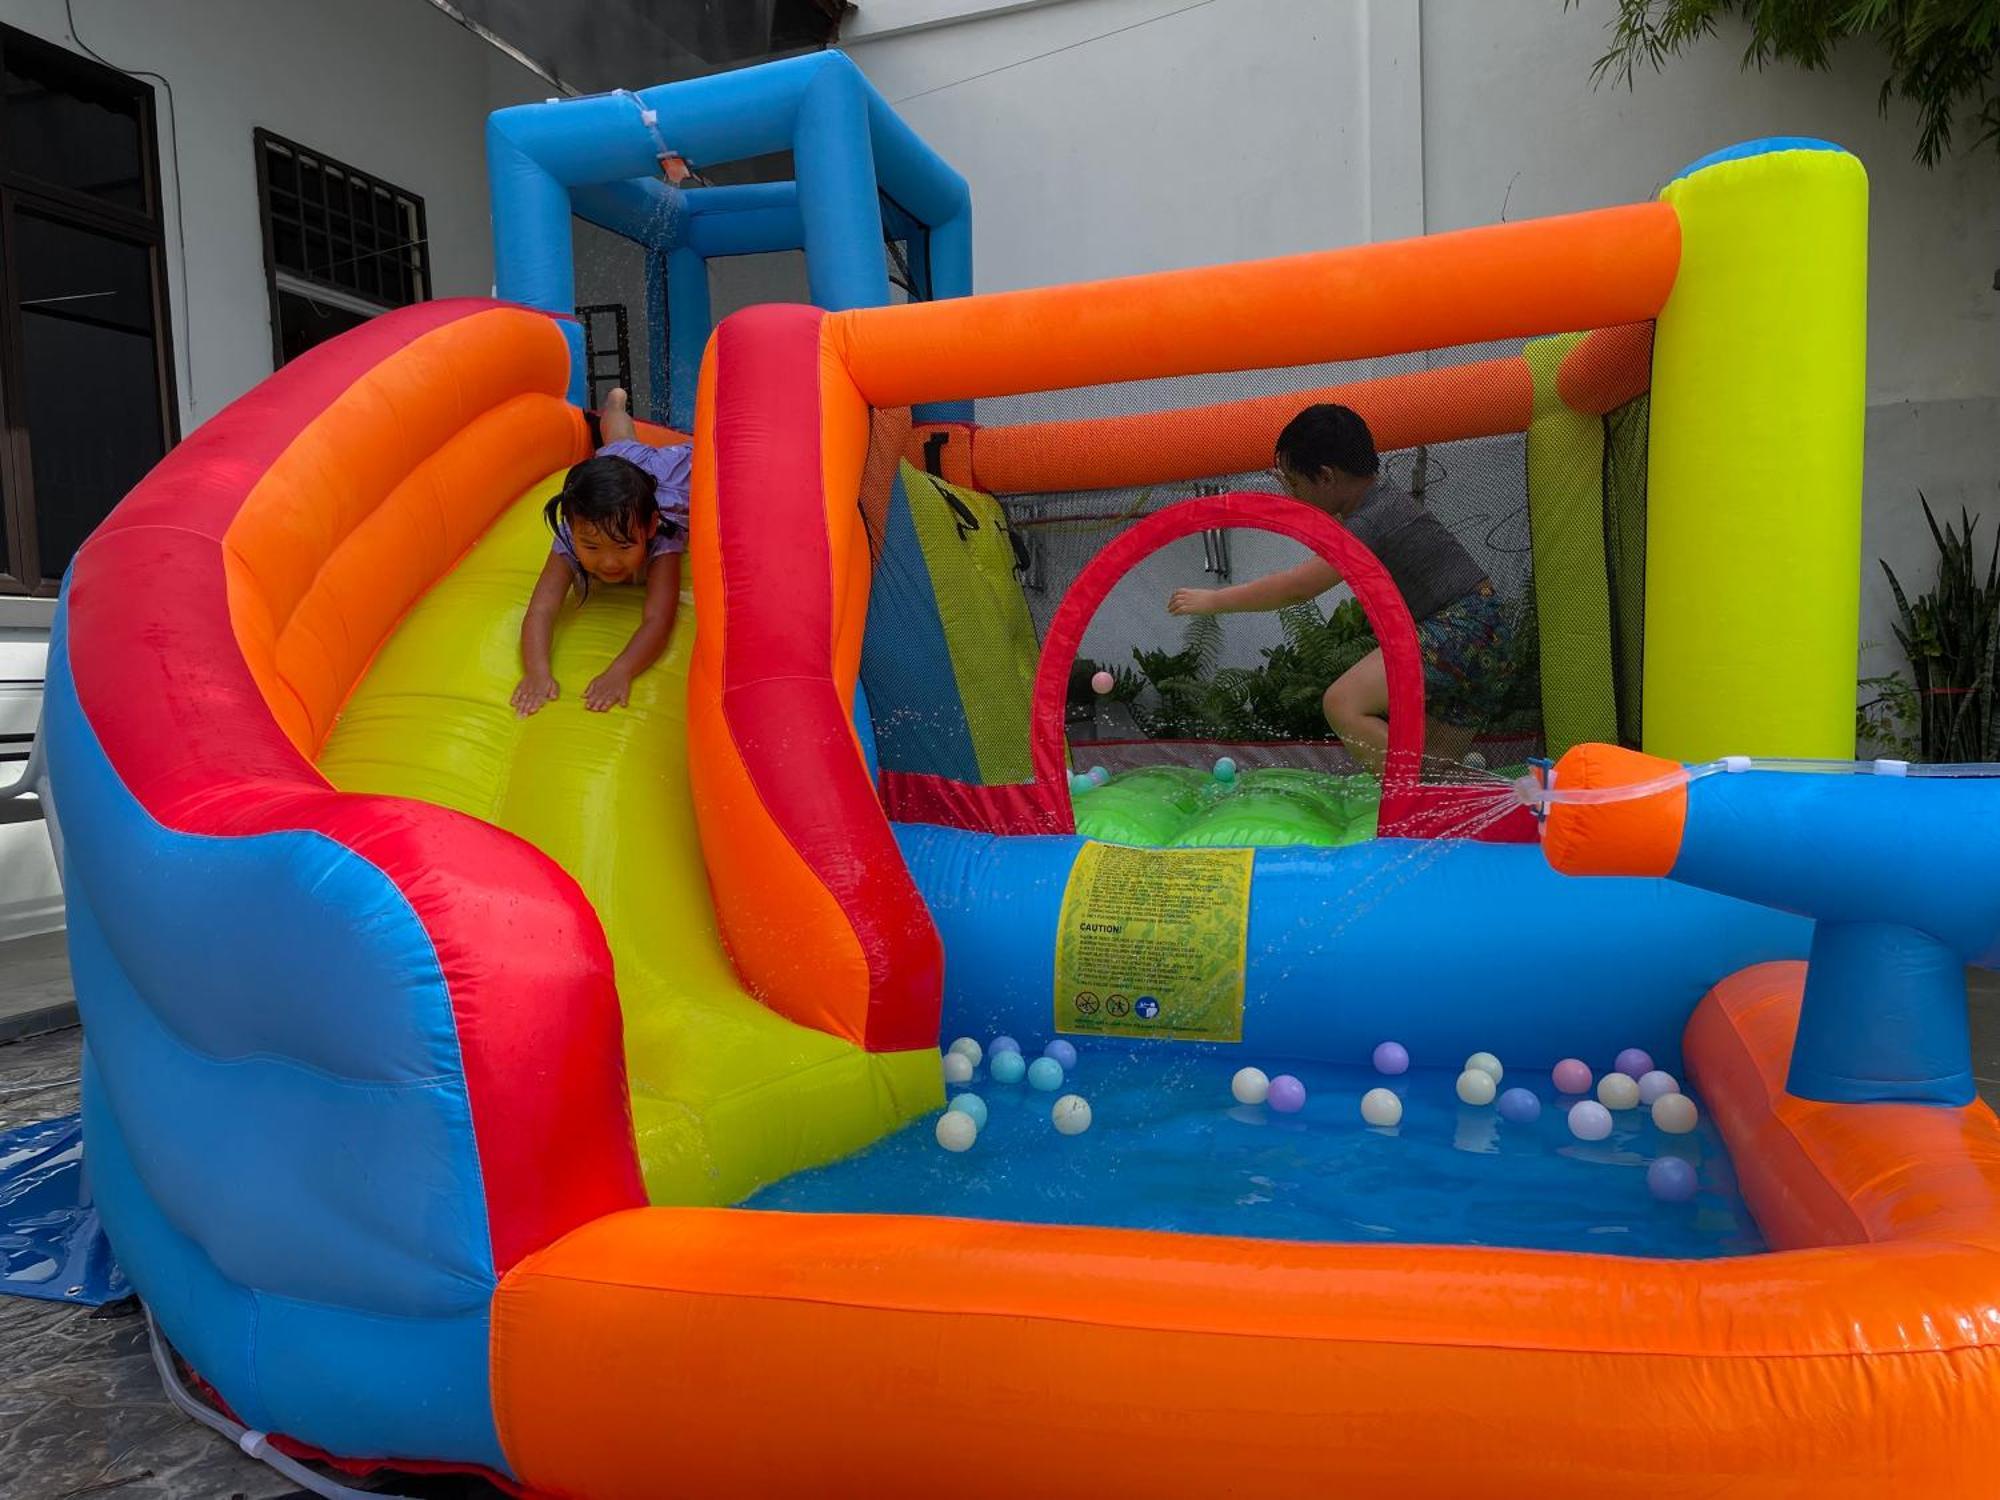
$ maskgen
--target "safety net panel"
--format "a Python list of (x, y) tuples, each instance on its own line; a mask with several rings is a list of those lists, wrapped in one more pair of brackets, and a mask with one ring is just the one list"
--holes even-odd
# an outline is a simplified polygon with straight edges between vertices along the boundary
[[(1371, 361), (1149, 381), (980, 401), (972, 424), (914, 422), (907, 411), (879, 412), (864, 504), (877, 561), (863, 669), (893, 814), (987, 826), (1005, 801), (992, 793), (1034, 780), (1035, 686), (1044, 648), (1061, 650), (1060, 730), (1073, 787), (1145, 773), (1167, 802), (1199, 821), (1221, 784), (1268, 783), (1307, 811), (1315, 842), (1342, 842), (1370, 828), (1388, 699), (1379, 632), (1413, 630), (1421, 677), (1425, 780), (1481, 780), (1586, 739), (1636, 743), (1642, 649), (1646, 411), (1652, 328), (1648, 324), (1498, 345), (1465, 346)], [(1247, 492), (1283, 498), (1287, 486), (1336, 516), (1385, 565), (1412, 617), (1409, 625), (1372, 619), (1345, 585), (1293, 597), (1274, 584), (1311, 555), (1302, 543), (1254, 526), (1201, 529), (1132, 558), (1094, 607), (1075, 644), (1050, 632), (1091, 561), (1144, 519), (1197, 496)], [(1332, 491), (1276, 469), (1277, 437), (1303, 412), (1332, 404), (1356, 414), (1380, 456), (1375, 482)], [(1091, 832), (1081, 796), (1070, 796), (1079, 827)]]

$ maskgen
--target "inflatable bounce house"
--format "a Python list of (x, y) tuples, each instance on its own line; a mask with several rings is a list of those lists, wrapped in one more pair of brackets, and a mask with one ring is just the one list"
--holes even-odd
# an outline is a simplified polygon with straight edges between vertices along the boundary
[[(836, 54), (666, 88), (502, 112), (491, 126), (504, 297), (392, 312), (293, 362), (182, 443), (85, 545), (64, 590), (46, 719), (85, 1045), (85, 1131), (96, 1196), (120, 1257), (213, 1422), (262, 1455), (479, 1472), (523, 1495), (1198, 1495), (1256, 1491), (1549, 1494), (1640, 1480), (1655, 1493), (1978, 1493), (2000, 1437), (2000, 1128), (1970, 1091), (1961, 964), (1996, 956), (1990, 782), (1849, 760), (1857, 602), (1866, 186), (1859, 163), (1819, 141), (1761, 141), (1695, 163), (1652, 202), (1395, 243), (996, 296), (969, 296), (965, 191)], [(1379, 804), (1341, 767), (1246, 764), (1236, 782), (1130, 744), (1107, 786), (1073, 728), (1077, 653), (1125, 581), (1220, 568), (1229, 546), (1315, 552), (1341, 569), (1384, 657), (1392, 698)], [(571, 211), (643, 241), (676, 362), (704, 352), (697, 385), (666, 381), (694, 442), (691, 603), (625, 710), (511, 712), (521, 611), (549, 548), (540, 508), (588, 446), (566, 278)], [(1448, 765), (1434, 753), (1410, 612), (1355, 536), (1258, 477), (1288, 416), (1324, 399), (1350, 403), (1488, 563), (1515, 626), (1517, 685)], [(706, 327), (702, 256), (803, 245), (822, 307), (761, 306)], [(602, 589), (558, 625), (555, 675), (577, 685), (631, 633), (638, 601)], [(797, 186), (672, 189), (651, 175), (664, 154), (705, 164), (791, 145)], [(1284, 796), (1288, 771), (1322, 827), (1262, 842), (1216, 821)], [(886, 305), (884, 240), (916, 241), (926, 298)], [(1125, 792), (1126, 837), (1076, 833)]]

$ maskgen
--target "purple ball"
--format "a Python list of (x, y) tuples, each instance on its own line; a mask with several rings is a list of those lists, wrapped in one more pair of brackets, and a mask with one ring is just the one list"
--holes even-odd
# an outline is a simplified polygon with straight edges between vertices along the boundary
[(1697, 1190), (1697, 1175), (1694, 1168), (1683, 1158), (1676, 1156), (1664, 1156), (1653, 1161), (1647, 1168), (1646, 1179), (1648, 1190), (1659, 1201), (1671, 1203), (1684, 1203), (1693, 1199)]
[(1043, 1056), (1053, 1059), (1063, 1067), (1066, 1072), (1074, 1068), (1077, 1060), (1077, 1052), (1074, 1045), (1065, 1040), (1057, 1039), (1047, 1044), (1043, 1050)]
[(1614, 1070), (1625, 1073), (1636, 1080), (1645, 1074), (1654, 1071), (1654, 1062), (1651, 1056), (1642, 1049), (1634, 1047), (1621, 1050), (1615, 1061)]
[(1279, 1075), (1270, 1079), (1266, 1103), (1272, 1110), (1287, 1114), (1299, 1112), (1306, 1102), (1306, 1091), (1302, 1082), (1292, 1075)]
[(1505, 1090), (1497, 1100), (1497, 1110), (1502, 1119), (1515, 1124), (1531, 1123), (1539, 1118), (1542, 1108), (1539, 1097), (1526, 1088), (1516, 1087)]
[(1393, 1041), (1386, 1041), (1375, 1047), (1372, 1056), (1373, 1066), (1378, 1073), (1391, 1076), (1406, 1074), (1410, 1065), (1409, 1055), (1405, 1047)]
[(1594, 1079), (1589, 1067), (1579, 1059), (1569, 1058), (1559, 1062), (1553, 1070), (1552, 1080), (1559, 1093), (1580, 1095), (1588, 1093)]

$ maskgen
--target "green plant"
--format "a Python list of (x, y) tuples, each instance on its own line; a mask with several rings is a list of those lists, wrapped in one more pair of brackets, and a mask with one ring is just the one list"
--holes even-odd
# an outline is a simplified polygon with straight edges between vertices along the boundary
[(1935, 762), (1975, 762), (1996, 758), (1994, 683), (1996, 656), (2000, 656), (2000, 536), (1996, 540), (1982, 576), (1971, 546), (1976, 523), (1962, 508), (1960, 528), (1948, 524), (1940, 529), (1924, 495), (1919, 499), (1939, 553), (1936, 583), (1912, 602), (1886, 560), (1881, 563), (1895, 599), (1899, 618), (1893, 630), (1911, 665), (1916, 706), (1917, 748), (1920, 758)]
[(1919, 755), (1917, 727), (1920, 700), (1912, 683), (1900, 671), (1859, 679), (1856, 712), (1856, 744), (1902, 759), (1916, 759)]
[[(1995, 88), (1996, 67), (2000, 67), (2000, 0), (1617, 0), (1617, 14), (1609, 24), (1613, 43), (1592, 69), (1593, 82), (1612, 77), (1630, 87), (1642, 64), (1657, 71), (1695, 43), (1714, 34), (1723, 15), (1741, 15), (1750, 30), (1742, 66), (1761, 68), (1777, 59), (1811, 70), (1826, 69), (1839, 42), (1857, 38), (1874, 41), (1888, 64), (1877, 102), (1885, 115), (1892, 97), (1915, 104), (1918, 124), (1917, 158), (1932, 166), (1951, 148), (1955, 122), (1967, 111), (1978, 131), (1973, 147), (2000, 146), (2000, 94)], [(1566, 10), (1580, 0), (1564, 0)]]

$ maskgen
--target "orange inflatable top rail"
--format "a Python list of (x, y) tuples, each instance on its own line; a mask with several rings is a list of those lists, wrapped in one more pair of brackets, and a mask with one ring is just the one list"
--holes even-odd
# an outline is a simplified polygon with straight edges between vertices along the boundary
[(1361, 359), (1455, 345), (1644, 322), (1657, 314), (1672, 287), (1679, 264), (1680, 228), (1672, 206), (1655, 202), (1379, 244), (1231, 265), (832, 315), (831, 331), (860, 394), (876, 407), (1013, 394), (1141, 379)]

